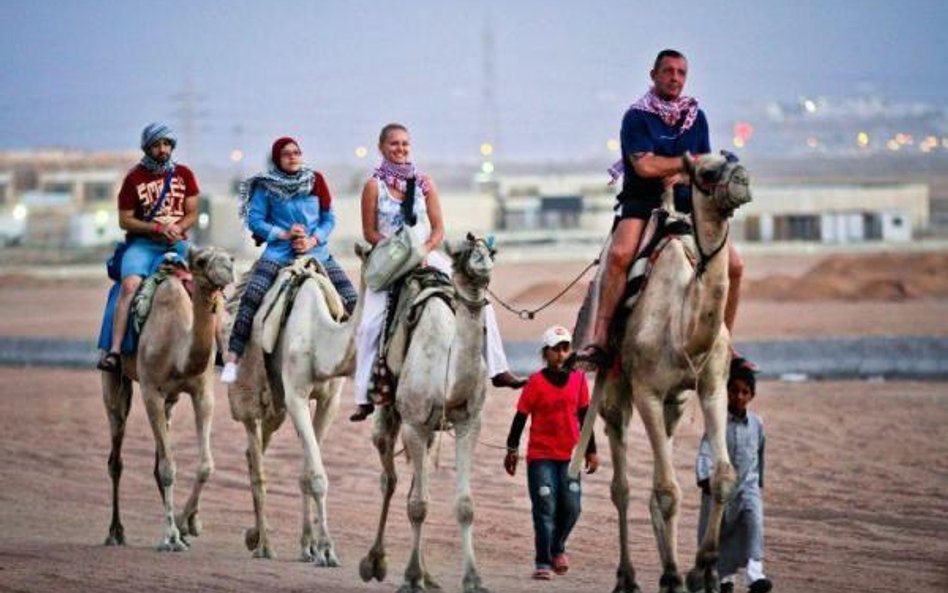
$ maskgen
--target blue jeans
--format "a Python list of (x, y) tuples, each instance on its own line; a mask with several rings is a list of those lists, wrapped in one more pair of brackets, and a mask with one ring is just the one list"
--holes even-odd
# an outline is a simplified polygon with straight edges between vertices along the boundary
[(573, 480), (568, 477), (569, 461), (535, 460), (527, 463), (528, 488), (532, 504), (532, 513), (534, 526), (536, 555), (535, 562), (537, 568), (550, 568), (552, 564), (552, 557), (564, 553), (566, 540), (578, 520), (581, 510), (581, 487), (578, 479)]

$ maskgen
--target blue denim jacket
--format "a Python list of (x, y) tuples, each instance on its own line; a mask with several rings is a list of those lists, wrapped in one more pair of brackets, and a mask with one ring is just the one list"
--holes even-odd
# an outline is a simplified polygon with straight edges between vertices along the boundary
[(331, 206), (327, 209), (321, 209), (318, 196), (307, 193), (300, 193), (289, 199), (282, 199), (258, 185), (254, 190), (249, 205), (247, 217), (248, 226), (253, 233), (266, 239), (267, 245), (261, 258), (284, 264), (291, 262), (296, 255), (292, 248), (291, 241), (279, 238), (279, 233), (287, 231), (295, 224), (303, 225), (308, 235), (319, 238), (319, 244), (307, 253), (320, 261), (326, 261), (330, 255), (327, 244), (330, 235), (335, 226), (335, 214)]

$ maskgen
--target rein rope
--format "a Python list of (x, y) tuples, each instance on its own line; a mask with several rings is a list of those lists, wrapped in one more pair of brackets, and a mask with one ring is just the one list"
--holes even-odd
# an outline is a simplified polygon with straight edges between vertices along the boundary
[(595, 258), (563, 289), (556, 295), (537, 308), (532, 309), (522, 308), (517, 308), (502, 299), (487, 287), (487, 291), (495, 301), (508, 311), (516, 315), (520, 320), (524, 321), (533, 320), (536, 314), (547, 308), (558, 300), (564, 295), (592, 268), (600, 263), (600, 258)]

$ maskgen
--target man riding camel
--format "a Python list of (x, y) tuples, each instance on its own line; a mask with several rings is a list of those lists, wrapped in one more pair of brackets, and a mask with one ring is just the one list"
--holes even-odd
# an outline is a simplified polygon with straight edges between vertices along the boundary
[(151, 123), (142, 130), (140, 145), (144, 155), (138, 164), (126, 175), (118, 196), (119, 224), (126, 233), (126, 249), (120, 263), (121, 292), (115, 309), (111, 345), (97, 365), (99, 369), (108, 372), (118, 372), (120, 368), (120, 348), (126, 331), (130, 304), (134, 295), (142, 281), (152, 270), (153, 262), (167, 252), (174, 252), (186, 260), (189, 246), (187, 231), (197, 221), (199, 188), (194, 173), (187, 167), (172, 160), (172, 153), (177, 143), (176, 137), (170, 127), (159, 123)]
[[(614, 182), (623, 176), (622, 191), (618, 194), (611, 244), (606, 257), (595, 316), (592, 341), (575, 355), (575, 361), (590, 366), (600, 367), (608, 365), (611, 357), (608, 339), (613, 316), (625, 289), (627, 272), (639, 248), (639, 244), (652, 210), (661, 206), (663, 193), (667, 187), (673, 187), (676, 211), (692, 213), (690, 181), (685, 171), (683, 154), (702, 155), (711, 152), (707, 120), (696, 99), (682, 95), (688, 72), (688, 62), (683, 54), (673, 49), (665, 49), (658, 53), (650, 74), (653, 86), (627, 110), (622, 121), (621, 140), (622, 160), (614, 164), (609, 170)], [(724, 320), (727, 330), (732, 330), (738, 305), (743, 262), (732, 243), (728, 242), (730, 288), (727, 299)]]

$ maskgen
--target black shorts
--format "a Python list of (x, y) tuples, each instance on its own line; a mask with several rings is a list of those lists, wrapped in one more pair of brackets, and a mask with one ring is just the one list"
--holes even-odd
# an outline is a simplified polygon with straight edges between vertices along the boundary
[[(652, 210), (662, 205), (662, 197), (648, 197), (630, 196), (623, 192), (617, 196), (617, 202), (614, 208), (616, 215), (616, 223), (621, 220), (632, 218), (646, 220), (650, 218)], [(690, 193), (676, 192), (674, 203), (676, 210), (680, 213), (690, 214), (692, 210), (692, 205)]]

